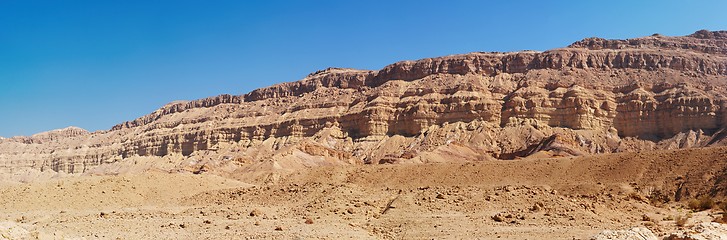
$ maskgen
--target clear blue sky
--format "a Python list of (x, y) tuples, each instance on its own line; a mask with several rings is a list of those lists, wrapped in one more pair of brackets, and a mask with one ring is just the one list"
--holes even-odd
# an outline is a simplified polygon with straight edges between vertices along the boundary
[(253, 89), (281, 82), (298, 80), (311, 72), (333, 66), (376, 70), (392, 62), (478, 51), (544, 50), (564, 46), (585, 37), (629, 38), (659, 33), (666, 35), (686, 35), (700, 29), (727, 30), (727, 1), (555, 1), (430, 1), (426, 0), (396, 1), (214, 1), (155, 0), (148, 1), (0, 0), (0, 136), (26, 135), (72, 125), (92, 130), (105, 130), (118, 123), (144, 115), (171, 101), (196, 99), (225, 93), (243, 94)]

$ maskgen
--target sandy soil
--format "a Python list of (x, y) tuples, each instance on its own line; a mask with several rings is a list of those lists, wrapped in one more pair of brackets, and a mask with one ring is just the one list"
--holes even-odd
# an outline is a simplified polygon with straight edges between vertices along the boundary
[[(254, 185), (205, 173), (201, 174), (154, 172), (109, 176), (92, 176), (70, 177), (26, 183), (3, 183), (0, 187), (0, 229), (4, 228), (4, 235), (25, 238), (148, 239), (401, 239), (585, 239), (603, 230), (644, 226), (661, 235), (677, 229), (673, 218), (690, 212), (679, 202), (658, 200), (663, 192), (673, 196), (678, 186), (691, 192), (681, 200), (693, 198), (703, 192), (723, 196), (721, 179), (726, 159), (727, 147), (662, 152), (617, 154), (572, 158), (497, 160), (463, 163), (369, 165), (316, 167), (281, 176), (274, 183)], [(693, 213), (688, 224), (709, 221), (721, 214), (717, 209)]]

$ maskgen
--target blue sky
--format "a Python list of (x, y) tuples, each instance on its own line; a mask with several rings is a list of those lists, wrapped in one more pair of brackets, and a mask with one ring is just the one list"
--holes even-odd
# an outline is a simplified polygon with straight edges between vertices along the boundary
[(240, 94), (279, 82), (295, 81), (314, 71), (328, 67), (344, 67), (375, 70), (393, 62), (477, 51), (545, 50), (565, 46), (584, 37), (630, 38), (659, 33), (666, 35), (686, 35), (700, 29), (727, 30), (727, 1), (503, 1), (499, 4), (492, 1), (244, 1), (150, 1), (0, 0), (0, 136), (26, 135), (68, 126), (76, 126), (92, 130), (105, 130), (118, 123), (144, 115), (171, 101), (196, 99), (225, 93)]

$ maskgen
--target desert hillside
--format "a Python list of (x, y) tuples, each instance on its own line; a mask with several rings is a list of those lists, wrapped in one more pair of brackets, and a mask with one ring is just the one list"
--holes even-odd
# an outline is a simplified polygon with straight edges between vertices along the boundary
[(174, 101), (147, 115), (117, 125), (108, 130), (92, 132), (73, 127), (25, 136), (0, 139), (0, 238), (166, 239), (172, 236), (183, 239), (226, 238), (421, 239), (425, 238), (486, 239), (627, 239), (638, 234), (643, 239), (694, 239), (711, 234), (727, 238), (727, 227), (715, 222), (727, 222), (722, 211), (727, 209), (727, 131), (727, 31), (701, 31), (685, 36), (651, 36), (622, 40), (587, 38), (562, 48), (545, 51), (479, 52), (393, 63), (379, 70), (330, 68), (312, 73), (302, 79), (255, 90), (243, 95), (223, 95), (190, 101)]
[(578, 157), (526, 159), (504, 161), (492, 160), (463, 163), (441, 163), (328, 166), (304, 169), (269, 182), (252, 185), (210, 174), (172, 173), (154, 171), (114, 176), (84, 176), (0, 185), (0, 235), (9, 239), (57, 239), (62, 238), (105, 239), (245, 239), (495, 239), (660, 239), (665, 237), (692, 236), (684, 239), (718, 239), (727, 235), (727, 227), (711, 221), (722, 219), (723, 212), (717, 207), (711, 210), (691, 209), (689, 202), (702, 196), (724, 197), (727, 147), (667, 150), (644, 153), (625, 153)]
[(724, 145), (724, 128), (727, 123), (727, 31), (703, 31), (686, 36), (672, 37), (657, 35), (627, 40), (585, 39), (566, 47), (542, 52), (474, 53), (394, 63), (378, 71), (332, 68), (312, 73), (302, 80), (255, 90), (242, 96), (224, 95), (186, 102), (173, 102), (150, 114), (118, 125), (109, 130), (91, 133), (74, 128), (0, 140), (1, 173), (36, 170), (83, 174), (102, 164), (130, 162), (138, 158), (177, 159), (178, 169), (208, 168), (228, 172), (274, 167), (293, 168), (335, 164), (373, 164), (407, 162), (415, 163), (519, 158), (531, 156), (578, 156), (592, 154), (700, 147)]

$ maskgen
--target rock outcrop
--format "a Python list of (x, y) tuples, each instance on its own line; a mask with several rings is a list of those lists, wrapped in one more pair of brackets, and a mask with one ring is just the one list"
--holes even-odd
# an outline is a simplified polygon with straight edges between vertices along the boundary
[(608, 230), (604, 231), (590, 238), (592, 240), (658, 240), (657, 236), (650, 230), (644, 227), (636, 227), (631, 229), (625, 230), (614, 230), (616, 231)]
[(694, 226), (689, 229), (669, 234), (669, 235), (664, 238), (666, 240), (712, 240), (727, 239), (727, 227), (723, 224), (717, 223), (711, 222), (713, 223), (701, 223)]
[(727, 227), (723, 224), (713, 222), (709, 223), (704, 222), (679, 231), (668, 234), (662, 238), (657, 237), (652, 231), (644, 227), (636, 227), (626, 230), (606, 230), (591, 237), (590, 240), (655, 240), (659, 239), (670, 240), (718, 240), (727, 238)]
[(242, 96), (223, 95), (194, 101), (171, 103), (148, 115), (114, 126), (111, 130), (91, 133), (78, 129), (67, 129), (35, 135), (0, 140), (0, 172), (12, 172), (21, 169), (32, 169), (82, 173), (100, 164), (122, 162), (140, 158), (170, 158), (186, 170), (191, 165), (230, 172), (249, 171), (259, 168), (281, 169), (330, 164), (455, 161), (472, 161), (495, 158), (508, 159), (532, 156), (561, 156), (667, 148), (699, 147), (724, 144), (727, 124), (727, 32), (700, 31), (685, 37), (652, 36), (626, 40), (584, 39), (564, 48), (541, 52), (486, 53), (482, 52), (394, 63), (378, 71), (331, 68), (313, 73), (300, 81), (279, 84), (256, 90)]
[(73, 126), (61, 129), (53, 130), (46, 132), (35, 134), (29, 137), (19, 136), (11, 138), (12, 141), (20, 142), (26, 144), (40, 144), (48, 142), (56, 141), (61, 140), (67, 138), (75, 137), (90, 134), (87, 130)]

